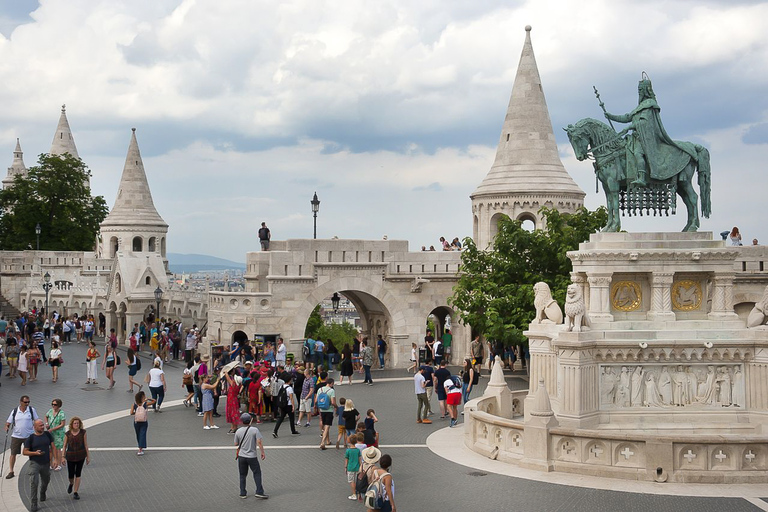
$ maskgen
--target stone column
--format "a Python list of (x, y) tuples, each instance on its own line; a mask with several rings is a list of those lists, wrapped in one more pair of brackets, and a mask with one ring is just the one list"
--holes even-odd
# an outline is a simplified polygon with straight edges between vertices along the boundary
[(590, 320), (597, 321), (609, 322), (613, 321), (613, 317), (610, 311), (610, 286), (612, 277), (612, 273), (589, 273), (587, 279), (589, 286), (589, 312)]
[(674, 274), (670, 273), (653, 272), (651, 279), (651, 284), (652, 292), (651, 296), (650, 309), (647, 315), (648, 320), (660, 321), (675, 320), (676, 316), (672, 310), (671, 295), (671, 286), (673, 282)]
[(734, 319), (738, 318), (733, 308), (733, 283), (734, 273), (722, 273), (713, 276), (713, 288), (712, 307), (710, 313), (708, 313), (708, 318), (717, 320)]

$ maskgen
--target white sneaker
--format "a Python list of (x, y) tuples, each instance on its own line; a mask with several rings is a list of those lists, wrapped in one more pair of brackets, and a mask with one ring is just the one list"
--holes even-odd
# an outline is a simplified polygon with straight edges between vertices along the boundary
[(216, 425), (213, 425), (209, 428), (214, 429), (219, 429), (220, 427)]
[(202, 427), (204, 428), (202, 429), (209, 430), (212, 428), (210, 427), (206, 425), (207, 426)]

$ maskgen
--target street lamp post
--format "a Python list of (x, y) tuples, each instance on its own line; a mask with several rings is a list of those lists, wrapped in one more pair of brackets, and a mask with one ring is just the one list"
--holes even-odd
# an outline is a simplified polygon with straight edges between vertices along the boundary
[(158, 326), (159, 326), (160, 314), (160, 307), (162, 299), (163, 293), (163, 291), (159, 286), (155, 289), (154, 294), (157, 308), (156, 309), (156, 316), (155, 321), (158, 322)]
[(340, 302), (340, 297), (338, 293), (336, 292), (335, 291), (331, 299), (332, 305), (335, 314), (336, 313), (337, 313), (339, 308)]
[[(44, 279), (43, 288), (45, 292), (45, 316), (48, 317), (49, 313), (48, 302), (49, 292), (53, 285), (50, 283), (51, 277), (49, 272), (45, 272)], [(48, 338), (50, 338), (50, 328), (48, 334)]]
[(312, 209), (314, 220), (314, 231), (313, 238), (316, 239), (317, 237), (317, 214), (319, 210), (320, 201), (317, 196), (315, 191), (313, 198), (310, 202), (311, 202)]
[(40, 249), (40, 241), (41, 227), (39, 223), (36, 224), (35, 230), (37, 241), (37, 251), (41, 250)]

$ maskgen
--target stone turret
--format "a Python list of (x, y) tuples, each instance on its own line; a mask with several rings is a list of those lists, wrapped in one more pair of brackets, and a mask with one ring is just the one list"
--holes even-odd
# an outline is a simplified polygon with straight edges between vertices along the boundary
[(134, 129), (133, 130), (116, 199), (113, 207), (106, 219), (101, 224), (101, 252), (103, 257), (113, 257), (120, 251), (139, 253), (143, 252), (158, 253), (165, 259), (165, 242), (168, 226), (158, 213), (154, 205)]
[(60, 118), (58, 124), (49, 153), (51, 155), (61, 155), (68, 153), (74, 157), (79, 159), (79, 156), (69, 124), (66, 114), (66, 106), (62, 105)]
[(16, 147), (13, 153), (13, 160), (12, 165), (8, 168), (6, 177), (2, 181), (3, 190), (13, 186), (13, 181), (16, 175), (26, 175), (27, 169), (23, 160), (23, 154), (18, 137), (17, 140)]
[(544, 223), (537, 211), (543, 206), (552, 207), (563, 212), (573, 212), (582, 205), (585, 194), (566, 171), (560, 159), (530, 38), (531, 27), (527, 25), (525, 40), (494, 163), (484, 180), (471, 195), (473, 216), (473, 237), (478, 248), (485, 248), (491, 243), (497, 232), (497, 225), (502, 216), (533, 222), (536, 228), (544, 228)]

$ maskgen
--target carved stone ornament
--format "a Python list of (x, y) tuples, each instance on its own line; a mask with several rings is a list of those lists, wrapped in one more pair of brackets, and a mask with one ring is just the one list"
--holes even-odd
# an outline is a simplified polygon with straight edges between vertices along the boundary
[(728, 408), (744, 408), (746, 401), (743, 365), (739, 364), (718, 365), (714, 364), (655, 364), (627, 365), (600, 365), (600, 408), (607, 409), (684, 407), (693, 409)]
[(629, 312), (638, 310), (642, 304), (642, 290), (639, 284), (633, 281), (618, 281), (613, 284), (611, 291), (611, 300), (613, 308), (619, 311)]
[(702, 302), (703, 294), (701, 284), (698, 282), (690, 280), (682, 280), (674, 282), (671, 292), (673, 309), (684, 311), (691, 311), (700, 309)]
[(563, 321), (563, 314), (558, 304), (552, 297), (550, 288), (546, 282), (539, 282), (534, 285), (534, 292), (535, 296), (534, 303), (536, 311), (535, 323), (548, 323), (561, 324)]

